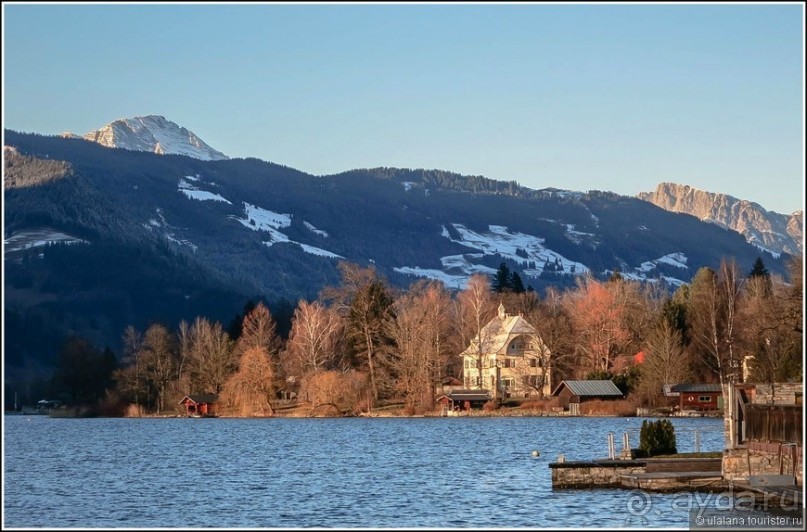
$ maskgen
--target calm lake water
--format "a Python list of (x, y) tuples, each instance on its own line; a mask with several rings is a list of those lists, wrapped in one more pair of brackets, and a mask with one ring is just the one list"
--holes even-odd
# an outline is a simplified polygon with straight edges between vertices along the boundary
[[(641, 418), (568, 418), (546, 417), (492, 418), (206, 419), (56, 419), (43, 416), (4, 416), (4, 527), (153, 528), (157, 527), (340, 528), (481, 528), (688, 527), (688, 515), (678, 495), (655, 495), (637, 511), (637, 492), (626, 490), (552, 490), (549, 466), (563, 452), (569, 460), (607, 457), (607, 433), (613, 431), (619, 450), (623, 431), (631, 430), (633, 447), (637, 446)], [(694, 428), (699, 430), (701, 451), (723, 449), (722, 419), (703, 418), (673, 418), (680, 452), (694, 451)]]

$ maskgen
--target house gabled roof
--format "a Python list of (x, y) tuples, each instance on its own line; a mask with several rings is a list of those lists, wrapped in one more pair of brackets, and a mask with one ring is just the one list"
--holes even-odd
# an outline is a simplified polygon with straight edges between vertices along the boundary
[(490, 400), (490, 392), (485, 389), (456, 389), (445, 395), (453, 401), (463, 401), (467, 400), (472, 401)]
[(563, 386), (567, 386), (573, 395), (584, 397), (615, 396), (623, 397), (623, 394), (615, 384), (610, 380), (564, 380), (558, 385), (552, 393), (552, 397), (557, 395)]
[(670, 390), (674, 392), (694, 393), (707, 392), (711, 393), (718, 392), (722, 392), (721, 384), (688, 383), (676, 384)]
[[(500, 306), (498, 315), (489, 321), (482, 329), (480, 334), (483, 345), (482, 354), (502, 354), (506, 353), (507, 346), (511, 340), (518, 336), (525, 335), (538, 335), (537, 330), (521, 316), (513, 316), (505, 313), (503, 305)], [(474, 355), (478, 354), (478, 338), (473, 338), (468, 348), (463, 351), (460, 355)]]
[(188, 395), (184, 396), (182, 400), (177, 404), (184, 404), (187, 398), (195, 404), (201, 404), (205, 403), (209, 404), (218, 402), (218, 396), (214, 394), (196, 394), (194, 395)]

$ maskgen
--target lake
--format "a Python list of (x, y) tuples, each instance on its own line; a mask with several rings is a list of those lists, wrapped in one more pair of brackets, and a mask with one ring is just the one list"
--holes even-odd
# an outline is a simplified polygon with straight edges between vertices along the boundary
[[(4, 527), (113, 528), (231, 528), (473, 528), (688, 527), (688, 512), (682, 508), (682, 495), (653, 495), (639, 512), (635, 508), (637, 493), (630, 490), (552, 490), (549, 465), (561, 452), (570, 460), (607, 457), (607, 432), (614, 432), (619, 451), (624, 430), (631, 431), (632, 446), (636, 447), (642, 418), (480, 417), (434, 418), (246, 419), (132, 418), (61, 419), (38, 416), (4, 416)], [(694, 451), (696, 428), (701, 451), (718, 451), (723, 449), (722, 418), (673, 418), (680, 452)]]

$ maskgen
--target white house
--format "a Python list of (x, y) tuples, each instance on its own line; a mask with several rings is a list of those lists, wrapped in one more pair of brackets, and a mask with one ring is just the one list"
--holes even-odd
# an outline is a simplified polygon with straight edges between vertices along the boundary
[(471, 341), (469, 346), (459, 355), (463, 357), (463, 383), (466, 389), (477, 389), (490, 390), (493, 398), (502, 399), (512, 397), (525, 398), (547, 396), (551, 393), (550, 372), (549, 364), (550, 353), (533, 326), (520, 315), (514, 316), (506, 313), (503, 304), (499, 305), (497, 316), (490, 320)]

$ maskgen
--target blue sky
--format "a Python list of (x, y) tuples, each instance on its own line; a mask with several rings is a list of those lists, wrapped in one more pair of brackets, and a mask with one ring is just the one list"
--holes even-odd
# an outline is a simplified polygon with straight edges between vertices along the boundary
[(67, 131), (83, 134), (118, 118), (159, 114), (193, 131), (213, 147), (232, 157), (257, 157), (319, 175), (375, 166), (435, 168), (517, 182), (533, 188), (554, 187), (575, 190), (607, 190), (628, 195), (653, 190), (658, 182), (671, 181), (758, 202), (767, 209), (786, 214), (804, 207), (804, 7), (800, 4), (407, 4), (350, 5), (279, 4), (44, 5), (3, 3), (3, 126), (8, 129), (49, 134)]

